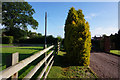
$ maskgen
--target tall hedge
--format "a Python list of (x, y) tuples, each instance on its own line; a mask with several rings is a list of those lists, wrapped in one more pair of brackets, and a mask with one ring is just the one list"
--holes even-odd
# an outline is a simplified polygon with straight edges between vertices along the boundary
[(89, 62), (90, 57), (91, 43), (91, 34), (89, 30), (89, 23), (85, 21), (84, 16), (82, 12), (82, 10), (78, 9), (80, 10), (74, 10), (76, 9), (72, 7), (69, 11), (66, 21), (65, 26), (65, 39), (64, 44), (66, 52), (67, 52), (68, 60), (72, 63), (79, 65), (83, 65), (85, 66), (89, 65), (90, 61)]
[[(23, 39), (25, 38), (21, 39), (20, 39), (19, 43), (30, 44), (44, 44), (45, 42), (44, 43), (45, 39), (45, 36), (35, 36), (37, 37), (33, 37), (29, 39)], [(57, 42), (57, 38), (54, 38), (54, 37), (50, 35), (51, 36), (47, 36), (46, 39), (46, 43), (49, 44), (56, 44)]]

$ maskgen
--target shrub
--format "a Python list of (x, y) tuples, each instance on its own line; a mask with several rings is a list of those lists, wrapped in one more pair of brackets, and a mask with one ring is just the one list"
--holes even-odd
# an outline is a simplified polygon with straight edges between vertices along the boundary
[[(19, 43), (23, 43), (32, 44), (44, 44), (45, 42), (45, 37), (43, 36), (35, 36), (37, 37), (33, 37), (29, 39), (25, 39), (25, 38), (20, 39)], [(47, 39), (46, 43), (47, 41), (47, 44), (53, 44), (57, 43), (57, 39), (51, 36), (47, 36), (46, 41)]]
[(86, 66), (89, 65), (90, 61), (89, 62), (90, 57), (91, 43), (91, 35), (89, 29), (89, 23), (85, 21), (84, 16), (82, 13), (82, 10), (78, 9), (80, 10), (77, 11), (72, 7), (69, 11), (66, 21), (65, 26), (65, 39), (64, 44), (66, 52), (67, 52), (68, 60), (74, 64), (78, 65), (82, 65)]
[(2, 39), (2, 43), (7, 44), (12, 44), (13, 42), (13, 36), (3, 36)]

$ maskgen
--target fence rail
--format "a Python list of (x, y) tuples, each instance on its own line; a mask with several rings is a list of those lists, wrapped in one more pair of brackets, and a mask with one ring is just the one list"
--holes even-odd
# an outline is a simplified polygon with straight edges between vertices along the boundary
[[(54, 45), (53, 45), (49, 47), (41, 51), (40, 51), (37, 53), (19, 62), (14, 64), (14, 65), (11, 66), (0, 72), (0, 80), (3, 78), (8, 78), (13, 75), (15, 74), (20, 70), (29, 64), (42, 55), (51, 49), (55, 47)], [(47, 59), (51, 56), (51, 58), (49, 60), (47, 64), (44, 68), (40, 74), (37, 79), (40, 78), (38, 79), (42, 78), (43, 75), (45, 73), (45, 75), (44, 78), (46, 78), (49, 72), (51, 67), (52, 67), (54, 60), (53, 61), (54, 54), (52, 57), (51, 55), (53, 54), (54, 50), (52, 50), (48, 55), (35, 66), (24, 78), (23, 80), (25, 79), (26, 80), (26, 78), (29, 79), (35, 74), (40, 67), (44, 64)], [(45, 72), (48, 66), (50, 63), (50, 66), (47, 72), (46, 73)]]
[(52, 50), (50, 54), (49, 52), (49, 55), (48, 55), (41, 61), (28, 73), (24, 78), (26, 79), (27, 78), (31, 78), (35, 73), (44, 63), (53, 52)]

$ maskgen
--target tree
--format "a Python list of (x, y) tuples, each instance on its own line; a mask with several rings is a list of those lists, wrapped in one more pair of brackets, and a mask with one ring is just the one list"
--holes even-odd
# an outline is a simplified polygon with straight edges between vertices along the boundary
[(38, 33), (38, 36), (42, 36), (42, 34), (40, 33)]
[(67, 53), (68, 59), (73, 63), (79, 65), (89, 65), (90, 61), (89, 60), (90, 56), (91, 44), (91, 35), (89, 29), (89, 23), (85, 21), (84, 16), (82, 12), (83, 11), (79, 9), (78, 11), (74, 10), (76, 9), (72, 7), (69, 11), (66, 21), (65, 26), (65, 39), (64, 43), (65, 49)]
[(7, 29), (4, 33), (6, 34), (4, 35), (10, 36), (14, 36), (14, 42), (19, 42), (19, 39), (27, 37), (27, 32), (23, 30), (22, 30), (19, 28), (13, 27), (12, 29), (8, 30)]
[(2, 5), (2, 25), (6, 26), (6, 28), (11, 29), (14, 27), (20, 28), (21, 29), (25, 29), (23, 30), (27, 29), (28, 24), (29, 25), (34, 29), (37, 29), (38, 23), (32, 16), (35, 12), (31, 5), (26, 2), (3, 2)]
[(118, 31), (118, 35), (120, 36), (120, 28)]
[(111, 43), (115, 43), (115, 49), (116, 49), (120, 50), (120, 44), (119, 46), (120, 42), (120, 29), (117, 31), (119, 32), (114, 34), (116, 35), (110, 35), (110, 39)]
[(62, 42), (62, 40), (61, 36), (57, 36), (57, 40), (58, 42)]
[(104, 34), (103, 33), (102, 37), (106, 37), (108, 35)]
[(31, 30), (27, 31), (29, 30), (26, 30), (28, 38), (29, 37), (31, 37), (31, 33), (32, 35)]
[(26, 2), (3, 2), (2, 5), (2, 25), (6, 26), (5, 27), (6, 33), (5, 31), (6, 35), (11, 36), (13, 36), (15, 40), (16, 41), (18, 42), (20, 38), (25, 37), (27, 33), (27, 26), (30, 25), (33, 29), (37, 29), (38, 25), (38, 23), (32, 16), (35, 12), (31, 5)]
[[(46, 39), (47, 41), (46, 42), (47, 42), (47, 44), (55, 44), (56, 43), (56, 39), (52, 35), (46, 36)], [(45, 37), (45, 36), (44, 36)], [(44, 39), (45, 39), (45, 38)]]

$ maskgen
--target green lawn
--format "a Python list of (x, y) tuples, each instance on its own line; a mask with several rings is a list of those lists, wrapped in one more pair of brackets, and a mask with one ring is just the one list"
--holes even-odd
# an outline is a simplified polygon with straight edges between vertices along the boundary
[(55, 57), (55, 61), (54, 64), (51, 69), (49, 75), (48, 73), (48, 78), (96, 78), (96, 75), (93, 73), (91, 71), (88, 67), (81, 66), (67, 65), (69, 63), (66, 63), (66, 59), (65, 56), (66, 52), (62, 51), (59, 51), (58, 55)]
[[(44, 44), (4, 44), (0, 44), (0, 46), (20, 46), (21, 45), (21, 46), (25, 45), (34, 46), (44, 46)], [(47, 45), (50, 46), (50, 44)]]
[(13, 44), (0, 44), (0, 46), (13, 46)]
[[(5, 69), (6, 67), (10, 65), (9, 63), (9, 59), (8, 55), (9, 57), (12, 53), (19, 52), (19, 61), (20, 61), (34, 54), (43, 49), (43, 46), (34, 46), (30, 47), (32, 46), (29, 46), (25, 47), (4, 47), (0, 48), (1, 51), (2, 49), (2, 55), (1, 53), (2, 57), (2, 64), (0, 64), (1, 68), (0, 66), (0, 71)], [(34, 67), (39, 61), (43, 59), (43, 56), (40, 57), (34, 61), (24, 68), (23, 69), (19, 71), (19, 78), (23, 78), (33, 67), (34, 69)], [(6, 45), (8, 46), (7, 43)], [(7, 64), (9, 65), (6, 65)]]
[(110, 50), (110, 54), (111, 53), (115, 54), (120, 55), (120, 50)]
[[(80, 66), (75, 66), (73, 65), (69, 66), (67, 65), (65, 56), (66, 52), (62, 51), (59, 51), (59, 54), (56, 55), (54, 61), (54, 63), (51, 69), (49, 75), (48, 73), (48, 78), (95, 78), (96, 76), (92, 73), (88, 67)], [(12, 53), (19, 52), (19, 61), (20, 61), (34, 54), (43, 49), (43, 46), (29, 46), (25, 47), (6, 47), (0, 48), (1, 50), (2, 48), (2, 61), (1, 68), (2, 68), (1, 70), (5, 69), (9, 60), (7, 59), (9, 59), (8, 56), (10, 56)], [(37, 63), (43, 59), (44, 55), (42, 55), (42, 56), (38, 58), (34, 61), (25, 67), (21, 70), (20, 70), (18, 74), (19, 74), (19, 78), (23, 78), (26, 74), (28, 74), (30, 70), (34, 68)], [(42, 66), (32, 78), (36, 78), (39, 75), (43, 68), (43, 66)]]

